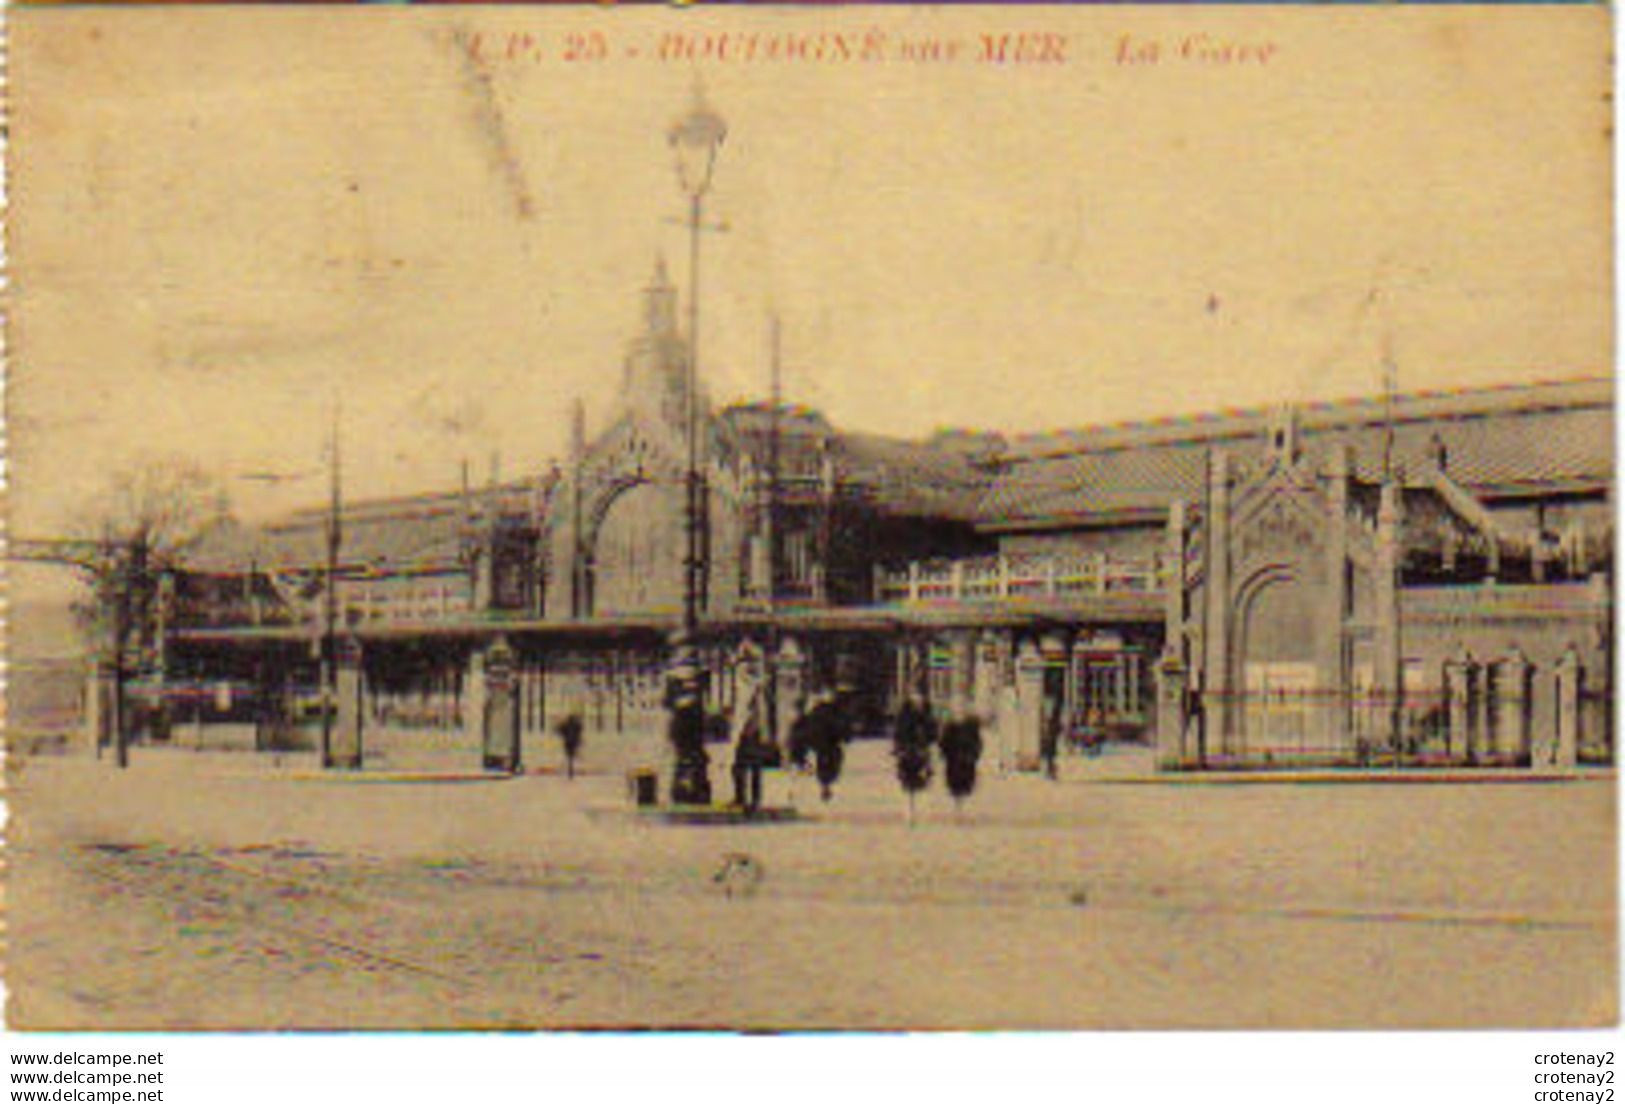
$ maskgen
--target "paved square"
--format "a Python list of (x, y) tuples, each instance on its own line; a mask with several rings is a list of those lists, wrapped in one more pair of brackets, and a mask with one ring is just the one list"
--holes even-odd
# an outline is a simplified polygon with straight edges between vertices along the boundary
[(933, 789), (910, 827), (882, 744), (859, 744), (829, 806), (803, 781), (796, 796), (808, 819), (792, 824), (709, 826), (650, 824), (628, 811), (618, 772), (487, 781), (342, 780), (238, 755), (145, 751), (125, 775), (84, 759), (14, 759), (10, 1022), (24, 1028), (147, 1028), (686, 1026), (780, 1028), (1519, 1027), (1608, 1024), (1617, 1018), (1614, 780), (1413, 784), (1114, 784), (1123, 762), (1074, 760), (1060, 782), (988, 774), (962, 811)]

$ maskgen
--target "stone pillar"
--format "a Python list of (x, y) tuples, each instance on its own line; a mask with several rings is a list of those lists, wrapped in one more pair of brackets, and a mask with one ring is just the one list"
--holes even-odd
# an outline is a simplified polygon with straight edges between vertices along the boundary
[(806, 657), (794, 637), (786, 636), (781, 640), (773, 675), (776, 681), (777, 730), (773, 735), (780, 748), (788, 748), (789, 728), (800, 712), (800, 706), (806, 694)]
[(1451, 754), (1460, 754), (1469, 762), (1473, 762), (1472, 704), (1476, 665), (1470, 653), (1464, 647), (1457, 657), (1446, 663), (1446, 677), (1448, 697), (1448, 748)]
[(494, 602), (494, 546), (489, 530), (483, 530), (476, 536), (479, 546), (474, 553), (470, 591), (470, 610), (476, 614), (483, 614), (492, 609)]
[(517, 773), (521, 770), (519, 687), (514, 653), (504, 637), (498, 637), (484, 655), (484, 701), (482, 716), (482, 767), (487, 770)]
[(1210, 756), (1232, 752), (1233, 706), (1230, 679), (1230, 644), (1229, 481), (1227, 455), (1219, 450), (1213, 450), (1209, 470), (1209, 515), (1207, 527), (1207, 572), (1204, 586), (1206, 602), (1203, 691), (1204, 699), (1205, 750)]
[(952, 661), (952, 692), (950, 707), (953, 716), (963, 716), (975, 708), (977, 699), (976, 672), (976, 638), (972, 631), (957, 631), (948, 638)]
[(1185, 602), (1185, 560), (1187, 533), (1186, 505), (1181, 499), (1170, 503), (1163, 554), (1162, 583), (1164, 590), (1164, 607), (1165, 639), (1172, 641), (1182, 634), (1186, 617)]
[(976, 714), (986, 726), (998, 724), (1001, 667), (998, 640), (991, 634), (985, 634), (975, 641), (974, 665), (974, 707)]
[(1029, 638), (1021, 643), (1015, 657), (1016, 714), (1013, 720), (1015, 769), (1020, 770), (1036, 770), (1040, 764), (1043, 710), (1044, 659), (1035, 643)]
[(1158, 754), (1159, 769), (1178, 769), (1188, 764), (1189, 756), (1185, 744), (1186, 722), (1186, 671), (1176, 645), (1170, 644), (1159, 661), (1156, 669), (1157, 689), (1156, 734)]
[(96, 660), (89, 665), (85, 684), (84, 721), (85, 740), (92, 755), (99, 758), (104, 747), (111, 746), (114, 740), (115, 708), (114, 704), (116, 675), (112, 663)]
[(363, 654), (360, 641), (353, 635), (345, 634), (336, 639), (335, 694), (335, 711), (330, 748), (330, 766), (341, 769), (358, 769), (363, 765), (364, 698), (363, 675)]
[(1580, 742), (1582, 721), (1580, 703), (1583, 686), (1584, 671), (1577, 649), (1571, 643), (1565, 650), (1556, 666), (1556, 732), (1551, 765), (1559, 769), (1571, 769), (1577, 765), (1577, 753)]
[[(1400, 548), (1402, 519), (1400, 485), (1388, 481), (1380, 490), (1375, 564), (1373, 568), (1376, 666), (1374, 687), (1377, 698), (1372, 736), (1375, 745), (1389, 749), (1398, 763), (1401, 752), (1404, 705), (1403, 660), (1401, 636)], [(1465, 740), (1466, 728), (1458, 729), (1452, 724), (1452, 740)]]
[(1493, 680), (1493, 663), (1487, 659), (1478, 665), (1473, 682), (1473, 727), (1477, 737), (1476, 743), (1477, 757), (1480, 762), (1493, 761), (1498, 749), (1498, 737), (1495, 723), (1499, 718), (1492, 696)]
[(1017, 756), (1016, 752), (1020, 714), (1015, 664), (1017, 645), (1016, 635), (1012, 632), (992, 634), (995, 669), (993, 683), (995, 726), (997, 745), (997, 766), (1002, 775), (1016, 769)]
[(1500, 664), (1497, 701), (1498, 714), (1497, 751), (1519, 762), (1529, 762), (1531, 757), (1530, 730), (1530, 695), (1532, 666), (1515, 644), (1509, 654)]
[(461, 692), (457, 704), (460, 710), (454, 715), (455, 726), (461, 729), (463, 740), (470, 749), (479, 748), (483, 756), (488, 683), (486, 676), (486, 653), (475, 649), (468, 655), (466, 668), (461, 679)]
[(1346, 444), (1332, 446), (1327, 473), (1327, 514), (1329, 522), (1324, 543), (1322, 569), (1325, 579), (1318, 612), (1321, 620), (1317, 652), (1321, 685), (1328, 695), (1324, 737), (1326, 746), (1342, 751), (1350, 748), (1351, 673), (1347, 653), (1345, 626), (1350, 607), (1347, 570), (1350, 517), (1348, 502), (1350, 474), (1353, 469), (1351, 450)]

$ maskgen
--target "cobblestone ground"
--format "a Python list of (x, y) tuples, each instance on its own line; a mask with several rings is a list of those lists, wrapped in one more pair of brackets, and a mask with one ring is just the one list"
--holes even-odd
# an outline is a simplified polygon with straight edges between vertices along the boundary
[[(1120, 757), (1074, 765), (1060, 783), (988, 773), (962, 810), (934, 791), (909, 825), (882, 746), (860, 744), (830, 805), (804, 780), (793, 794), (807, 819), (776, 825), (677, 826), (641, 821), (626, 808), (621, 775), (606, 769), (571, 781), (549, 774), (499, 781), (336, 779), (253, 756), (138, 749), (127, 773), (86, 759), (38, 757), (11, 762), (9, 1022), (23, 1028), (213, 1028), (639, 1026), (962, 1028), (1599, 1025), (1617, 1019), (1615, 781), (1406, 784), (1114, 784), (1144, 764)], [(769, 787), (779, 801), (793, 796), (779, 777)]]

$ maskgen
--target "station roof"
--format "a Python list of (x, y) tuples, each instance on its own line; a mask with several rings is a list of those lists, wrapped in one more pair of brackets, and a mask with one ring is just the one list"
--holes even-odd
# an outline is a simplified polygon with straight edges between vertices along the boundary
[[(1611, 484), (1614, 468), (1613, 381), (1593, 379), (1457, 392), (1398, 396), (1393, 403), (1394, 461), (1401, 471), (1419, 471), (1441, 447), (1451, 480), (1484, 499), (1593, 490)], [(1112, 425), (1013, 440), (977, 506), (976, 521), (988, 529), (1086, 521), (1108, 523), (1158, 518), (1175, 498), (1190, 501), (1200, 495), (1210, 448), (1245, 448), (1264, 437), (1271, 411), (1245, 410), (1192, 418)], [(1354, 454), (1356, 473), (1366, 481), (1381, 478), (1388, 412), (1379, 398), (1301, 406), (1297, 420), (1307, 450), (1347, 444)]]
[[(1265, 437), (1270, 410), (1236, 410), (1195, 417), (1099, 426), (1012, 439), (961, 431), (915, 440), (836, 430), (816, 410), (783, 406), (779, 417), (781, 474), (787, 483), (817, 481), (829, 464), (837, 481), (887, 515), (962, 523), (990, 531), (1159, 522), (1172, 501), (1200, 498), (1210, 449), (1251, 450)], [(1450, 480), (1482, 500), (1593, 491), (1610, 486), (1614, 470), (1614, 386), (1610, 379), (1585, 379), (1466, 391), (1401, 395), (1392, 402), (1394, 459), (1402, 471), (1416, 472), (1442, 453)], [(341, 561), (347, 568), (393, 572), (455, 570), (470, 517), (500, 517), (540, 522), (559, 480), (556, 471), (539, 477), (475, 490), (346, 503)], [(324, 561), (326, 510), (314, 507), (257, 528), (231, 525), (209, 533), (187, 557), (194, 571), (307, 569)], [(1357, 476), (1372, 482), (1381, 477), (1390, 411), (1381, 398), (1299, 406), (1296, 416), (1305, 448), (1312, 452), (1341, 444), (1352, 449)], [(754, 464), (766, 465), (772, 421), (767, 404), (742, 404), (719, 412), (719, 427)]]
[[(342, 536), (340, 561), (346, 568), (394, 572), (450, 570), (458, 566), (464, 538), (471, 521), (492, 516), (527, 519), (544, 507), (553, 485), (552, 474), (542, 478), (456, 492), (435, 493), (346, 503), (340, 510)], [(188, 567), (199, 572), (240, 572), (252, 566), (264, 571), (307, 569), (325, 562), (328, 510), (310, 507), (260, 526), (226, 525), (209, 532), (187, 555)]]

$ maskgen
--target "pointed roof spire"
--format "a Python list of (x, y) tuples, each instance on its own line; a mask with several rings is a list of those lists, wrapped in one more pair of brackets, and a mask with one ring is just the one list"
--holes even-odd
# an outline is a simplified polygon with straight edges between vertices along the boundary
[(657, 254), (651, 282), (643, 290), (645, 333), (653, 335), (675, 334), (677, 303), (676, 290), (670, 279), (663, 254)]
[(673, 285), (669, 276), (668, 267), (663, 253), (657, 253), (655, 258), (654, 271), (648, 289), (671, 289)]

